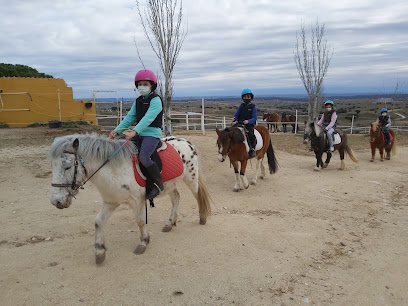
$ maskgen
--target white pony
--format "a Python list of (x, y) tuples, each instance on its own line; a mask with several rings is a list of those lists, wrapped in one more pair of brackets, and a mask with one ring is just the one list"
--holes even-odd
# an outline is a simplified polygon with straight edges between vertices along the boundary
[[(146, 209), (145, 188), (138, 185), (135, 180), (132, 165), (131, 157), (137, 150), (131, 141), (125, 144), (125, 140), (110, 140), (104, 136), (93, 134), (77, 135), (58, 137), (54, 140), (50, 150), (50, 155), (53, 170), (50, 202), (59, 209), (68, 208), (71, 204), (72, 200), (88, 178), (97, 187), (103, 199), (103, 205), (96, 218), (95, 227), (95, 259), (97, 264), (101, 264), (105, 259), (106, 250), (103, 232), (104, 224), (120, 204), (128, 204), (134, 211), (141, 235), (140, 242), (134, 251), (135, 254), (143, 254), (150, 239), (145, 220)], [(200, 224), (204, 225), (211, 211), (209, 195), (199, 170), (197, 151), (189, 141), (181, 138), (168, 137), (163, 140), (174, 146), (182, 158), (184, 169), (183, 174), (175, 179), (165, 182), (165, 190), (160, 194), (169, 194), (171, 199), (172, 207), (169, 219), (163, 227), (163, 232), (169, 232), (177, 222), (178, 210), (180, 196), (176, 186), (176, 181), (183, 180), (192, 192), (197, 201), (199, 210)], [(104, 162), (108, 162), (101, 168)]]

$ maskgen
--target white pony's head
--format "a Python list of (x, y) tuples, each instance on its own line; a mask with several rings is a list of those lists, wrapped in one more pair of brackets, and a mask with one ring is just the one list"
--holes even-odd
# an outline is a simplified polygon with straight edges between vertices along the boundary
[(67, 208), (71, 205), (73, 197), (79, 192), (78, 187), (86, 178), (87, 174), (81, 158), (78, 154), (79, 141), (78, 138), (72, 139), (65, 137), (60, 137), (55, 139), (50, 152), (52, 168), (52, 183), (50, 200), (51, 204), (60, 209)]

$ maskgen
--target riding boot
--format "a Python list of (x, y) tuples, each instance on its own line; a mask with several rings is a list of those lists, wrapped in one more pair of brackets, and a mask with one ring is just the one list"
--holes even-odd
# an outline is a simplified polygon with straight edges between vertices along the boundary
[(152, 165), (146, 168), (151, 179), (153, 184), (152, 184), (151, 188), (146, 195), (146, 198), (150, 200), (154, 198), (160, 194), (160, 192), (164, 190), (164, 186), (162, 180), (161, 174), (157, 165), (156, 164), (152, 164)]

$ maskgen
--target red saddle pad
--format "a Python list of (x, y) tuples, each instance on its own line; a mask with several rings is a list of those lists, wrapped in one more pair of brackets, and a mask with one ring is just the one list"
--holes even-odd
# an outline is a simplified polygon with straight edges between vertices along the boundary
[[(162, 176), (163, 182), (173, 179), (179, 176), (183, 173), (184, 169), (183, 163), (181, 158), (176, 150), (172, 145), (165, 141), (167, 148), (158, 152), (162, 163), (162, 170), (161, 174)], [(132, 155), (132, 162), (135, 180), (140, 186), (145, 187), (146, 185), (146, 179), (142, 173), (139, 166), (139, 160), (137, 155)]]

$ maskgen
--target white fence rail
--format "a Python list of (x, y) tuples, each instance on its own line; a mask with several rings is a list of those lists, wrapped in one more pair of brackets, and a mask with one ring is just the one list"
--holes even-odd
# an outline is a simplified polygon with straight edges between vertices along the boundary
[[(172, 130), (179, 130), (194, 131), (205, 134), (207, 130), (223, 129), (231, 125), (233, 118), (229, 116), (206, 115), (203, 110), (203, 113), (189, 112), (174, 112), (171, 114), (172, 122)], [(288, 125), (290, 131), (293, 124), (295, 128), (294, 133), (298, 133), (304, 130), (304, 120), (301, 118), (307, 118), (307, 114), (298, 114), (297, 109), (295, 112), (295, 122), (273, 122), (265, 121), (258, 117), (257, 124), (265, 125), (272, 125), (276, 124), (280, 126), (284, 124)], [(371, 127), (367, 126), (361, 127), (355, 126), (355, 118), (353, 114), (350, 125), (336, 126), (340, 129), (351, 134), (368, 134)], [(112, 130), (115, 126), (102, 123), (105, 120), (110, 120), (115, 119), (118, 124), (122, 118), (118, 115), (114, 116), (110, 115), (97, 115), (98, 123), (101, 127), (102, 130)], [(395, 125), (391, 128), (397, 133), (403, 133), (408, 132), (408, 126), (399, 126)], [(202, 100), (202, 105), (205, 111), (204, 104), (204, 100)], [(301, 127), (301, 131), (298, 130), (298, 126)]]

